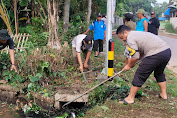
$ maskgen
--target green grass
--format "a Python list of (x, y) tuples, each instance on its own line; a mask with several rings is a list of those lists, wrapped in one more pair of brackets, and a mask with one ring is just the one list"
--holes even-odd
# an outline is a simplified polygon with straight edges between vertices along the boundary
[(167, 32), (172, 33), (176, 33), (177, 35), (177, 30), (175, 29), (174, 29), (173, 25), (169, 22), (165, 24), (165, 28)]
[[(84, 116), (81, 117), (86, 118), (115, 118), (120, 117), (118, 118), (131, 117), (137, 117), (137, 115), (140, 117), (150, 117), (148, 116), (155, 117), (173, 117), (177, 116), (177, 103), (174, 102), (174, 100), (177, 95), (177, 79), (175, 75), (170, 71), (167, 69), (165, 69), (165, 72), (167, 80), (167, 92), (169, 97), (169, 101), (167, 102), (155, 97), (159, 92), (160, 90), (157, 83), (154, 78), (153, 73), (150, 76), (145, 83), (141, 88), (139, 92), (140, 93), (142, 94), (142, 97), (138, 98), (135, 99), (135, 103), (131, 105), (123, 105), (118, 102), (120, 98), (118, 95), (117, 99), (111, 99), (113, 98), (115, 93), (109, 97), (104, 102), (100, 102), (95, 105), (92, 105), (92, 108), (88, 109)], [(109, 90), (104, 88), (107, 86), (114, 88), (113, 86), (118, 85), (122, 87), (125, 86), (126, 88), (131, 86), (131, 81), (133, 80), (134, 74), (138, 66), (138, 65), (132, 69), (132, 70), (122, 73), (122, 74), (119, 79), (117, 79), (112, 83), (105, 83), (102, 89), (100, 88), (93, 92), (92, 94), (97, 94), (97, 97), (101, 97), (101, 98), (96, 99), (103, 99), (102, 97), (105, 97), (106, 93), (102, 91)], [(114, 39), (115, 55), (114, 66), (114, 70), (117, 72), (122, 69), (123, 66), (125, 61), (125, 56), (124, 58), (123, 53), (125, 48), (120, 40)], [(126, 82), (120, 78), (124, 78), (128, 80), (130, 82)], [(128, 89), (122, 88), (122, 89), (123, 91)], [(120, 89), (118, 89), (118, 92), (121, 92)], [(99, 101), (94, 101), (97, 102)]]
[(163, 21), (160, 22), (160, 27), (165, 28), (165, 26), (167, 23)]

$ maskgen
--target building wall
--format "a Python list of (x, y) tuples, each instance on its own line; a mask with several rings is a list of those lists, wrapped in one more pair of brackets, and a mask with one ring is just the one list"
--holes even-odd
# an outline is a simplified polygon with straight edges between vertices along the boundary
[(173, 25), (176, 30), (177, 28), (177, 17), (173, 17), (175, 18), (170, 18), (170, 23)]
[(123, 22), (123, 18), (121, 17), (115, 16), (114, 18), (114, 22), (113, 27), (115, 27), (125, 24)]

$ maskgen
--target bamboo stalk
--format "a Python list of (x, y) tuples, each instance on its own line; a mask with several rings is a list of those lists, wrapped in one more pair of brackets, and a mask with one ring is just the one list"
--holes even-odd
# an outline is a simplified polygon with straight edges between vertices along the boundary
[[(5, 19), (3, 20), (6, 20), (6, 25), (8, 29), (10, 35), (12, 35), (12, 31), (10, 25), (9, 20), (6, 13), (5, 7), (2, 0), (1, 1), (1, 6), (2, 4), (1, 8), (4, 16), (6, 17), (4, 17)], [(2, 10), (2, 8), (3, 8), (3, 9)], [(2, 14), (1, 13), (1, 15), (2, 15)], [(4, 14), (5, 14), (6, 15), (4, 15)]]
[(47, 16), (45, 12), (43, 7), (42, 6), (41, 2), (38, 0), (38, 2), (40, 6), (41, 7), (44, 14), (45, 19)]

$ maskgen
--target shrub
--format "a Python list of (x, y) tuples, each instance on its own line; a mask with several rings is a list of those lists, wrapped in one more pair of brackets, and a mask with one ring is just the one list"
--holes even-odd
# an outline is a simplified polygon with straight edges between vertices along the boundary
[(177, 31), (169, 21), (165, 26), (166, 31), (170, 33), (177, 33)]

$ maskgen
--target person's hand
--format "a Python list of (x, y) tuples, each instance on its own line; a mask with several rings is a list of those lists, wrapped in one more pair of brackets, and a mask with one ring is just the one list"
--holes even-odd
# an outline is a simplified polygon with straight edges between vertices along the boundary
[(126, 64), (122, 70), (123, 71), (127, 71), (131, 69), (131, 67), (127, 65)]
[(116, 32), (113, 32), (112, 35), (116, 35)]
[(16, 73), (17, 71), (17, 69), (15, 65), (11, 65), (11, 71), (14, 70), (15, 70)]
[(87, 33), (86, 32), (82, 33), (86, 35)]
[(88, 68), (88, 64), (86, 63), (84, 63), (84, 68)]
[(83, 66), (80, 66), (79, 69), (82, 73), (83, 71)]

